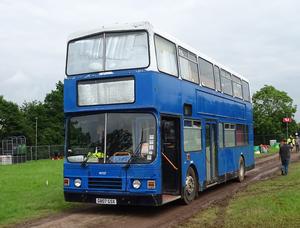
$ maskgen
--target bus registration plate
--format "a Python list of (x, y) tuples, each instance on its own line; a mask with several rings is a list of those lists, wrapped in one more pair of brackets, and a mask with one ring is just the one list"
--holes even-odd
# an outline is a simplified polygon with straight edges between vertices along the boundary
[(96, 204), (100, 204), (111, 205), (115, 205), (117, 204), (117, 200), (115, 199), (98, 198), (96, 198)]

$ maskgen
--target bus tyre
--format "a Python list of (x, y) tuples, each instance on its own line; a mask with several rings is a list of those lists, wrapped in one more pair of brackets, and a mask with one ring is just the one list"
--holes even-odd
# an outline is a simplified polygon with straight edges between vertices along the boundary
[(196, 178), (195, 172), (193, 168), (189, 167), (189, 169), (188, 169), (185, 181), (185, 185), (183, 189), (183, 203), (186, 204), (186, 205), (191, 203), (196, 197), (198, 193), (198, 182)]
[(238, 178), (236, 179), (240, 182), (242, 182), (244, 180), (245, 176), (245, 165), (243, 157), (241, 157), (239, 163)]

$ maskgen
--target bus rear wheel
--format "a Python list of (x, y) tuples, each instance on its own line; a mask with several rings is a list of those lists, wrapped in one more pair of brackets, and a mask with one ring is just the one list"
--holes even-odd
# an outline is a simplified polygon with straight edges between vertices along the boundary
[(238, 178), (236, 179), (240, 182), (242, 182), (245, 178), (245, 165), (243, 157), (241, 157), (239, 163)]
[(193, 168), (189, 167), (189, 169), (188, 169), (185, 181), (185, 185), (183, 189), (182, 199), (184, 204), (190, 204), (196, 197), (198, 193), (198, 182), (196, 178), (195, 172)]

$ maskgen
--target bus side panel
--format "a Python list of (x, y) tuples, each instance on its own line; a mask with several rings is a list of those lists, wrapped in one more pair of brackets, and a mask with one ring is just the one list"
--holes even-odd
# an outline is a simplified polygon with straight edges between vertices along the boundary
[(162, 75), (158, 73), (153, 73), (153, 88), (155, 92), (155, 107), (160, 111), (158, 112), (168, 114), (182, 115), (183, 110), (182, 109), (182, 105), (181, 90), (181, 82), (178, 78), (171, 76), (166, 75)]
[(65, 79), (64, 82), (64, 109), (65, 113), (67, 110), (74, 109), (72, 110), (76, 109), (77, 105), (77, 92), (76, 93), (73, 91), (77, 91), (76, 85), (76, 80)]
[(224, 176), (226, 173), (228, 168), (227, 167), (227, 154), (225, 149), (221, 148), (219, 148), (218, 153), (218, 176)]
[(222, 98), (219, 94), (212, 94), (205, 91), (202, 91), (197, 89), (196, 95), (197, 103), (197, 112), (200, 114), (207, 114), (213, 117), (214, 118), (224, 117), (228, 117), (234, 119), (238, 119), (243, 120), (245, 119), (246, 111), (246, 105), (242, 103), (237, 101), (233, 101), (232, 99), (224, 97), (225, 96), (224, 94)]
[[(206, 175), (205, 158), (205, 153), (201, 152), (203, 151), (191, 152), (184, 152), (182, 149), (182, 179), (181, 177), (182, 188), (183, 186), (184, 188), (187, 171), (190, 166), (194, 168), (198, 177), (198, 181), (201, 186), (203, 186), (203, 184), (206, 179)], [(188, 155), (191, 158), (187, 159)]]

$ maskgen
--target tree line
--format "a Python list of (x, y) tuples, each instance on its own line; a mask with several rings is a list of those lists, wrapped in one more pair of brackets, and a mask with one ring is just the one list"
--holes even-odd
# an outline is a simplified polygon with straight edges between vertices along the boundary
[[(38, 145), (60, 144), (64, 144), (64, 124), (63, 101), (63, 84), (60, 80), (56, 85), (56, 88), (47, 94), (43, 102), (38, 101), (26, 102), (19, 106), (13, 102), (7, 101), (0, 95), (0, 140), (12, 136), (24, 135), (27, 140), (27, 145), (35, 145), (35, 137), (36, 117), (38, 128)], [(267, 143), (271, 139), (279, 139), (286, 137), (286, 124), (281, 120), (285, 117), (290, 117), (293, 119), (289, 126), (289, 133), (293, 134), (300, 131), (300, 124), (295, 122), (294, 118), (297, 108), (293, 103), (293, 99), (289, 97), (286, 92), (277, 90), (274, 86), (266, 85), (255, 93), (252, 98), (253, 106), (254, 132), (255, 144)]]
[(59, 144), (64, 144), (64, 124), (63, 101), (63, 84), (60, 80), (56, 85), (56, 89), (47, 94), (43, 102), (37, 101), (25, 102), (20, 106), (12, 102), (5, 100), (3, 96), (0, 96), (0, 140), (7, 138), (7, 137), (24, 135), (27, 140), (27, 145), (35, 145), (36, 123), (37, 119), (38, 135), (38, 145)]
[(294, 138), (297, 131), (299, 134), (300, 127), (299, 123), (297, 124), (294, 118), (297, 110), (297, 106), (293, 104), (293, 100), (285, 91), (281, 91), (270, 85), (266, 85), (255, 93), (252, 98), (253, 106), (254, 132), (255, 145), (262, 144), (268, 144), (269, 140), (273, 139), (280, 140), (287, 137), (287, 124), (283, 122), (283, 118), (287, 117), (292, 118), (292, 122), (288, 124), (288, 136), (292, 135)]

